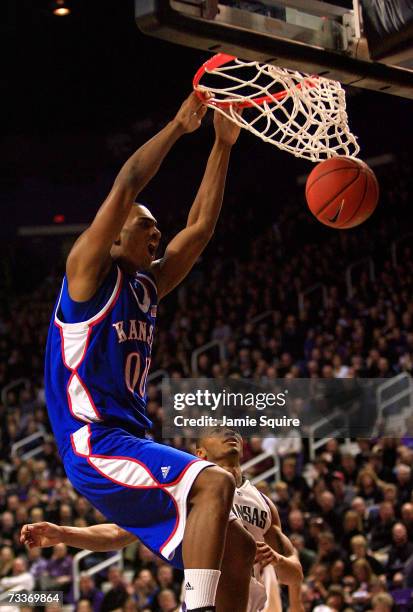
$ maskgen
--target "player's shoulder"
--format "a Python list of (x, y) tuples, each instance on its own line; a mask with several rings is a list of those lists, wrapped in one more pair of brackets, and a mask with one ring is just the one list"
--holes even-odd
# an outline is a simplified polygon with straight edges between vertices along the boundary
[(255, 487), (254, 487), (268, 507), (270, 511), (272, 517), (272, 521), (276, 526), (280, 526), (281, 524), (279, 514), (275, 504), (270, 498)]

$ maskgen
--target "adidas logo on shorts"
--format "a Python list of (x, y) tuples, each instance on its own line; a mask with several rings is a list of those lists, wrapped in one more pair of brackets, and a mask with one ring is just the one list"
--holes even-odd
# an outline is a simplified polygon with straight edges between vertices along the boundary
[(165, 467), (161, 467), (161, 472), (164, 479), (168, 476), (171, 466), (163, 466)]

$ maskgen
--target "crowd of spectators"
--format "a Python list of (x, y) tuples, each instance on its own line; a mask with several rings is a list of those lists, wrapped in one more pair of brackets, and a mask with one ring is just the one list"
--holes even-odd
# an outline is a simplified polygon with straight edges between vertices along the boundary
[[(413, 590), (413, 448), (397, 439), (384, 438), (377, 440), (360, 439), (350, 447), (341, 446), (336, 439), (330, 439), (321, 450), (315, 461), (307, 463), (304, 472), (299, 468), (305, 459), (304, 449), (287, 453), (283, 458), (280, 477), (275, 483), (263, 481), (256, 486), (276, 503), (284, 531), (291, 539), (299, 554), (305, 576), (302, 591), (303, 610), (307, 611), (390, 612), (394, 610), (407, 611), (411, 609)], [(25, 523), (46, 520), (65, 525), (86, 526), (105, 521), (104, 517), (75, 492), (65, 477), (58, 462), (51, 463), (42, 455), (25, 461), (12, 459), (13, 467), (0, 491), (0, 588), (4, 590), (15, 587), (64, 591), (65, 604), (73, 604), (79, 611), (108, 612), (112, 610), (170, 612), (176, 609), (181, 599), (181, 574), (163, 562), (141, 544), (130, 545), (125, 551), (123, 570), (115, 566), (92, 577), (83, 572), (110, 554), (94, 553), (81, 564), (80, 595), (75, 600), (72, 581), (74, 549), (58, 543), (52, 548), (26, 550), (19, 542), (20, 527)], [(245, 456), (251, 456), (260, 450), (261, 439), (245, 441)]]
[[(159, 307), (152, 370), (165, 369), (170, 376), (240, 377), (258, 382), (280, 378), (390, 377), (402, 371), (413, 373), (413, 256), (407, 238), (392, 253), (390, 245), (410, 231), (405, 213), (413, 192), (409, 165), (404, 161), (381, 178), (385, 188), (383, 206), (392, 207), (396, 214), (378, 212), (375, 219), (354, 232), (334, 232), (319, 225), (293, 197), (269, 223), (265, 213), (261, 219), (244, 192), (239, 202), (229, 202), (212, 244), (186, 283)], [(44, 520), (86, 527), (105, 519), (75, 492), (66, 478), (50, 433), (45, 404), (43, 382), (43, 354), (52, 306), (61, 281), (53, 272), (30, 293), (16, 292), (1, 301), (0, 318), (0, 480), (0, 589), (16, 586), (63, 590), (66, 602), (81, 612), (108, 612), (112, 610), (171, 612), (180, 602), (181, 576), (138, 543), (125, 550), (123, 570), (115, 567), (91, 577), (82, 574), (79, 599), (75, 602), (72, 581), (74, 550), (60, 544), (51, 549), (27, 551), (19, 542), (19, 529), (24, 523)], [(310, 463), (305, 440), (272, 441), (283, 462), (279, 480), (258, 485), (276, 502), (284, 529), (299, 551), (305, 574), (302, 596), (305, 611), (387, 612), (412, 609), (413, 567), (413, 509), (412, 486), (413, 452), (410, 438), (359, 440), (348, 448), (331, 439)], [(158, 388), (153, 383), (148, 386), (148, 412), (154, 423), (153, 436), (160, 440), (163, 414)], [(12, 448), (19, 440), (38, 431), (45, 432), (40, 453), (24, 460)], [(191, 353), (211, 339), (223, 342), (225, 359), (212, 351), (199, 356), (196, 373), (191, 371)], [(374, 276), (362, 265), (354, 271), (353, 291), (349, 293), (345, 277), (346, 266), (363, 257), (372, 257)], [(252, 439), (245, 442), (245, 459), (257, 455), (272, 442)], [(316, 292), (299, 303), (299, 293), (319, 282), (326, 288), (323, 300)], [(193, 451), (193, 443), (177, 438), (167, 443)], [(83, 562), (83, 571), (102, 557), (94, 554)], [(38, 440), (25, 444), (24, 453), (39, 444)], [(255, 474), (267, 466), (262, 464), (255, 467)]]

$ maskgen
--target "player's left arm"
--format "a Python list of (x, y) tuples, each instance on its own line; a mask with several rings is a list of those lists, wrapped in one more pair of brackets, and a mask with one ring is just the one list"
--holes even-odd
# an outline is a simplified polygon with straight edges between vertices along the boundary
[(120, 550), (136, 540), (134, 535), (124, 530), (115, 524), (102, 524), (85, 527), (62, 526), (47, 522), (41, 522), (37, 523), (23, 525), (20, 536), (20, 543), (25, 544), (30, 548), (42, 547), (41, 548), (54, 546), (60, 543), (64, 543), (72, 547), (90, 550), (98, 552), (104, 552), (116, 550)]
[(166, 295), (186, 277), (212, 237), (221, 209), (230, 154), (231, 150), (239, 135), (241, 129), (220, 113), (216, 111), (214, 117), (215, 141), (207, 163), (206, 169), (200, 186), (188, 216), (186, 227), (174, 237), (168, 245), (163, 257), (153, 263), (151, 269), (157, 281), (159, 299)]
[[(260, 564), (264, 565), (269, 562), (273, 563), (278, 578), (281, 583), (289, 585), (300, 584), (303, 580), (303, 574), (302, 567), (295, 549), (288, 537), (282, 532), (280, 518), (277, 510), (273, 502), (266, 497), (266, 501), (271, 511), (271, 526), (264, 535), (265, 543), (270, 550), (261, 546), (261, 555)], [(257, 543), (257, 549), (259, 548)]]

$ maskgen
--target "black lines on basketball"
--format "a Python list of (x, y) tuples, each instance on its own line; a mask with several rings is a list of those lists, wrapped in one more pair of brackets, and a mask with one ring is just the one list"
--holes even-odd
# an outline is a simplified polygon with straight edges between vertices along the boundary
[(365, 182), (363, 193), (361, 198), (356, 209), (350, 217), (351, 218), (347, 219), (346, 224), (348, 226), (360, 210), (363, 204), (367, 190), (368, 182), (368, 177), (366, 173), (363, 173), (362, 176), (364, 176)]

